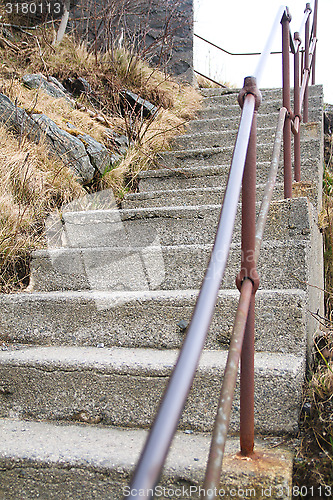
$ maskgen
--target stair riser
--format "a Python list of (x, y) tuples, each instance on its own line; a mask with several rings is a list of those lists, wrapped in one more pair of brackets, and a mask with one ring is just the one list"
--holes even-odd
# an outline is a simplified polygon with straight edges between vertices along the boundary
[[(184, 179), (184, 190), (166, 191), (144, 192), (128, 196), (122, 201), (122, 209), (139, 208), (144, 208), (168, 206), (189, 206), (196, 205), (221, 204), (223, 199), (225, 187), (207, 190), (201, 189), (202, 185), (201, 178), (196, 176), (196, 178)], [(275, 186), (273, 199), (278, 200), (283, 198), (283, 185)], [(264, 191), (264, 186), (260, 185), (257, 189), (257, 199), (261, 201)], [(221, 185), (221, 178), (212, 176), (211, 182), (216, 181), (216, 184)], [(175, 177), (173, 180), (178, 181), (183, 179)], [(193, 189), (194, 185), (198, 187), (198, 190)], [(143, 187), (140, 181), (140, 187)], [(169, 180), (166, 178), (166, 182)]]
[[(172, 355), (169, 365), (156, 369), (140, 367), (131, 373), (126, 365), (122, 368), (115, 368), (110, 359), (110, 365), (99, 369), (88, 363), (84, 365), (55, 361), (51, 363), (19, 363), (15, 361), (3, 362), (0, 366), (0, 379), (4, 380), (10, 392), (3, 400), (0, 412), (1, 417), (44, 420), (71, 421), (80, 420), (79, 413), (84, 412), (98, 423), (115, 426), (149, 428), (151, 425), (170, 375), (174, 360)], [(301, 383), (305, 368), (298, 362), (297, 366), (290, 371), (275, 369), (264, 371), (261, 367), (255, 370), (255, 430), (260, 433), (295, 433), (297, 429), (302, 392)], [(217, 397), (223, 376), (225, 356), (223, 356), (219, 365), (199, 367), (178, 428), (211, 432), (216, 414)], [(237, 432), (239, 428), (239, 390), (237, 386), (230, 426), (230, 432)]]
[[(216, 228), (220, 212), (220, 206), (215, 206), (161, 208), (151, 209), (91, 212), (69, 212), (63, 214), (64, 226), (64, 234), (63, 241), (67, 240), (65, 247), (95, 248), (99, 246), (106, 247), (124, 247), (137, 248), (160, 245), (195, 244), (199, 245), (212, 243), (215, 236)], [(285, 200), (271, 204), (266, 225), (264, 236), (266, 240), (271, 239), (280, 240), (289, 239), (308, 239), (310, 231), (308, 208), (307, 200), (300, 198), (292, 201)], [(238, 215), (235, 222), (234, 238), (239, 240), (240, 230), (240, 216)], [(240, 214), (240, 205), (237, 213)]]
[[(229, 93), (222, 89), (218, 88), (203, 88), (199, 90), (204, 97), (205, 98), (219, 97), (223, 96), (226, 101), (232, 100), (238, 96), (240, 89), (235, 89)], [(281, 88), (271, 88), (269, 89), (260, 89), (263, 99), (275, 99), (282, 98), (282, 92)], [(309, 97), (322, 95), (323, 89), (322, 85), (314, 85), (309, 87)], [(293, 89), (291, 89), (291, 97), (293, 94)]]
[[(228, 106), (237, 105), (239, 108), (238, 99), (238, 94), (230, 94), (227, 96), (216, 96), (204, 97), (203, 102), (203, 106), (207, 108), (211, 108), (221, 106)], [(262, 93), (262, 102), (259, 108), (259, 112), (271, 103), (279, 103), (280, 108), (282, 105), (282, 91), (281, 89), (274, 93)], [(309, 96), (309, 108), (314, 108), (320, 106), (322, 103), (322, 94), (321, 96), (318, 90), (317, 92), (312, 92)], [(293, 106), (294, 99), (293, 98), (293, 92), (291, 95), (291, 105)]]
[[(223, 197), (216, 194), (210, 196), (207, 192), (203, 195), (190, 193), (184, 194), (184, 198), (181, 197), (169, 198), (168, 190), (181, 190), (197, 188), (216, 188), (221, 186), (224, 191), (226, 184), (230, 167), (222, 166), (214, 170), (217, 173), (213, 175), (195, 175), (198, 171), (194, 172), (184, 171), (184, 173), (175, 171), (167, 171), (165, 176), (149, 176), (141, 178), (139, 185), (140, 193), (166, 190), (155, 203), (154, 198), (139, 202), (133, 206), (143, 208), (157, 206), (175, 206), (209, 204), (221, 204)], [(262, 163), (257, 165), (257, 182), (263, 184), (267, 181), (270, 165), (267, 163)], [(302, 166), (302, 178), (316, 178), (316, 171), (312, 162)], [(308, 183), (303, 188), (303, 195), (309, 197), (313, 203), (316, 198), (316, 186)], [(274, 199), (281, 199), (283, 192), (281, 188), (278, 189), (274, 188)], [(283, 170), (280, 166), (277, 177), (277, 183), (283, 183)], [(131, 202), (125, 198), (123, 202), (123, 208), (131, 208)], [(257, 190), (257, 201), (261, 200), (263, 191), (262, 188)], [(299, 196), (297, 186), (295, 186), (295, 196)]]
[[(204, 119), (199, 119), (191, 121), (187, 126), (186, 131), (187, 134), (194, 133), (204, 133), (230, 131), (237, 130), (239, 124), (240, 112), (237, 118), (225, 115), (217, 117), (212, 116)], [(257, 128), (276, 128), (278, 120), (278, 111), (275, 113), (263, 114), (259, 114), (257, 118)], [(317, 110), (309, 110), (309, 122), (317, 121), (319, 116)], [(210, 110), (208, 114), (213, 114)]]
[[(235, 143), (237, 135), (237, 131), (231, 131), (229, 132), (207, 132), (200, 134), (187, 135), (179, 136), (174, 142), (174, 148), (179, 150), (182, 149), (192, 149), (200, 147), (207, 148), (229, 146), (233, 146)], [(274, 141), (275, 133), (275, 128), (267, 128), (263, 129), (258, 129), (257, 134), (258, 143), (262, 144), (265, 143), (271, 143)]]
[[(205, 101), (202, 109), (198, 113), (198, 117), (202, 119), (232, 116), (237, 119), (241, 112), (241, 108), (237, 103), (229, 104), (224, 104), (223, 100), (221, 100), (221, 104), (215, 102), (209, 107)], [(282, 100), (278, 99), (264, 102), (259, 106), (258, 114), (278, 113), (282, 106)], [(309, 119), (311, 115), (311, 121), (318, 121), (312, 117), (318, 116), (320, 112), (322, 113), (323, 102), (321, 97), (314, 97), (309, 102)]]
[[(179, 321), (190, 322), (198, 291), (159, 293), (142, 292), (125, 298), (123, 294), (64, 294), (51, 297), (47, 295), (37, 298), (31, 294), (1, 298), (2, 314), (0, 318), (1, 331), (6, 333), (2, 340), (19, 343), (33, 343), (42, 345), (95, 346), (103, 344), (107, 347), (116, 346), (120, 347), (168, 349), (179, 348), (184, 340), (185, 333), (178, 325)], [(305, 293), (301, 291), (263, 291), (259, 290), (256, 295), (256, 333), (255, 346), (257, 351), (279, 352), (300, 355), (305, 352), (306, 346), (305, 324), (307, 316), (307, 306)], [(239, 296), (238, 290), (220, 292), (205, 347), (209, 349), (227, 349)]]
[[(239, 120), (240, 114), (240, 110), (239, 106), (235, 105), (233, 106), (218, 106), (210, 108), (204, 108), (198, 112), (198, 118), (202, 120), (210, 119), (219, 118), (233, 117), (234, 120)], [(276, 116), (275, 125), (277, 122), (279, 109), (280, 109), (283, 103), (273, 102), (261, 109), (261, 113), (265, 115), (270, 113)], [(322, 120), (322, 107), (319, 109), (309, 109), (309, 122)]]
[[(133, 250), (96, 249), (78, 250), (71, 250), (60, 252), (53, 251), (36, 254), (31, 263), (33, 287), (34, 291), (89, 290), (128, 291), (151, 289), (156, 290), (174, 290), (199, 289), (207, 266), (210, 254), (210, 248), (186, 247), (157, 247), (141, 251)], [(265, 245), (262, 250), (258, 267), (260, 279), (260, 286), (265, 289), (293, 289), (299, 288), (306, 289), (307, 265), (307, 245), (303, 241), (295, 245), (286, 246), (276, 245)], [(233, 248), (229, 257), (228, 266), (221, 287), (225, 289), (235, 289), (235, 278), (240, 270), (240, 248)], [(284, 264), (285, 272), (280, 263)]]
[[(237, 130), (216, 130), (209, 131), (196, 131), (194, 134), (189, 131), (184, 135), (178, 137), (175, 141), (175, 149), (193, 149), (234, 146), (237, 135)], [(262, 128), (262, 124), (258, 124), (257, 135), (257, 144), (272, 144), (275, 138), (276, 126), (276, 122), (269, 126), (267, 125)], [(311, 122), (306, 124), (301, 124), (301, 141), (302, 145), (307, 139), (320, 139), (322, 131), (320, 126), (316, 123)], [(210, 121), (203, 121), (204, 124)], [(214, 124), (216, 120), (211, 120)], [(221, 119), (217, 121), (221, 123)]]
[[(231, 162), (234, 146), (234, 145), (218, 148), (196, 149), (185, 151), (175, 151), (163, 153), (161, 156), (161, 166), (165, 165), (167, 168), (202, 166), (215, 165), (219, 165)], [(301, 147), (302, 157), (306, 159), (310, 156), (311, 157), (317, 158), (321, 156), (320, 144), (318, 140), (314, 139), (310, 139), (302, 142)], [(266, 162), (271, 160), (273, 148), (273, 140), (268, 144), (258, 144), (257, 149), (257, 162)], [(283, 159), (282, 154), (280, 160), (280, 165), (282, 165)], [(313, 179), (309, 179), (306, 177), (308, 181)]]

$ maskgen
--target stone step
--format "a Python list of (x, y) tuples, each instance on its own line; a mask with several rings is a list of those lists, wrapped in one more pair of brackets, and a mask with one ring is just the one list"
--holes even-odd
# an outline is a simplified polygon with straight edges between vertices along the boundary
[[(215, 118), (222, 117), (232, 117), (237, 120), (241, 112), (239, 104), (233, 104), (227, 105), (221, 104), (219, 105), (215, 105), (211, 107), (203, 107), (198, 113), (198, 117), (201, 119)], [(322, 110), (323, 110), (321, 97), (317, 97), (313, 99), (313, 103), (309, 109), (309, 121), (320, 121), (322, 118)], [(258, 111), (258, 114), (262, 114), (275, 113), (278, 117), (278, 113), (282, 106), (282, 102), (279, 100), (274, 101), (270, 101), (266, 103), (262, 103)]]
[[(233, 131), (238, 129), (240, 115), (240, 111), (239, 114), (236, 118), (232, 116), (213, 117), (211, 118), (191, 120), (186, 126), (186, 131), (189, 133), (201, 133), (229, 131)], [(275, 113), (261, 114), (258, 117), (257, 124), (259, 128), (271, 127), (276, 128), (278, 119), (278, 112)]]
[[(174, 290), (199, 289), (211, 254), (211, 245), (191, 245), (159, 246), (145, 248), (140, 250), (131, 248), (88, 248), (84, 249), (66, 248), (37, 251), (32, 255), (30, 289), (34, 291), (93, 290), (121, 291), (148, 290)], [(288, 242), (274, 241), (264, 242), (262, 247), (257, 269), (260, 277), (260, 288), (265, 289), (305, 289), (308, 275), (309, 241), (286, 241)], [(224, 289), (235, 288), (235, 278), (240, 270), (240, 245), (233, 245), (230, 252), (228, 264), (221, 287)]]
[[(209, 176), (211, 182), (215, 181), (219, 186), (209, 187), (202, 187), (202, 177), (191, 177), (187, 178), (175, 176), (172, 177), (176, 185), (181, 184), (182, 179), (184, 182), (184, 189), (166, 189), (158, 191), (144, 191), (136, 193), (129, 193), (122, 201), (121, 205), (123, 209), (134, 208), (145, 208), (163, 206), (180, 206), (197, 205), (218, 204), (222, 202), (226, 186), (222, 185), (220, 176)], [(283, 183), (276, 183), (274, 191), (274, 200), (283, 199)], [(265, 184), (258, 184), (256, 193), (259, 202), (264, 194)], [(165, 183), (162, 184), (166, 186), (170, 177), (164, 177)], [(144, 188), (144, 182), (140, 181), (139, 188)]]
[[(17, 344), (25, 344), (75, 346), (113, 346), (133, 348), (174, 349), (182, 346), (187, 325), (191, 318), (199, 290), (139, 291), (124, 291), (112, 292), (94, 291), (68, 292), (22, 293), (0, 296), (1, 311), (0, 324), (2, 341)], [(306, 326), (311, 320), (309, 310), (319, 306), (308, 303), (307, 292), (300, 290), (259, 290), (256, 295), (255, 347), (258, 352), (263, 351), (300, 355), (306, 351)], [(214, 314), (205, 347), (211, 349), (227, 349), (239, 296), (238, 289), (219, 291)]]
[[(190, 122), (187, 133), (179, 136), (174, 142), (174, 149), (192, 149), (207, 148), (229, 146), (234, 146), (236, 140), (238, 129), (234, 129), (230, 128), (231, 124), (235, 124), (235, 120), (221, 119), (212, 119), (210, 120), (200, 120)], [(274, 142), (277, 123), (274, 116), (270, 115), (264, 115), (265, 123), (259, 123), (257, 129), (257, 144), (263, 144), (267, 143), (271, 144)], [(321, 140), (322, 128), (318, 123), (310, 122), (306, 124), (301, 124), (301, 143), (310, 139), (317, 139)], [(196, 124), (200, 124), (196, 130)], [(269, 119), (272, 123), (268, 123)]]
[[(5, 393), (1, 398), (0, 416), (22, 419), (70, 421), (91, 419), (91, 423), (115, 426), (149, 428), (179, 353), (175, 350), (75, 347), (23, 347), (15, 350), (0, 351), (0, 374)], [(297, 432), (302, 396), (302, 389), (305, 366), (304, 358), (288, 354), (264, 353), (255, 354), (255, 426), (257, 434), (291, 434)], [(208, 350), (202, 354), (193, 384), (179, 424), (180, 429), (208, 432), (212, 430), (217, 408), (217, 400), (227, 356), (227, 352)], [(239, 388), (236, 387), (233, 410), (230, 423), (230, 432), (237, 432), (239, 427)]]
[[(200, 206), (174, 207), (143, 208), (120, 210), (104, 210), (73, 212), (66, 212), (62, 213), (63, 227), (61, 238), (64, 247), (78, 247), (82, 248), (97, 247), (122, 247), (138, 248), (161, 245), (202, 244), (208, 244), (213, 242), (221, 207), (220, 205), (204, 205)], [(273, 202), (270, 208), (264, 236), (266, 240), (273, 239), (282, 241), (290, 239), (304, 240), (309, 238), (312, 221), (312, 209), (306, 197)], [(234, 240), (239, 240), (240, 230), (240, 217), (238, 216), (235, 223)], [(261, 204), (257, 204), (258, 211)]]
[[(58, 425), (46, 422), (17, 421), (13, 419), (2, 419), (0, 426), (0, 459), (1, 495), (3, 499), (46, 500), (80, 499), (91, 500), (119, 499), (129, 495), (129, 480), (147, 436), (147, 430), (106, 428), (84, 425)], [(240, 460), (235, 456), (239, 449), (238, 438), (231, 438), (227, 441), (220, 486), (221, 497), (228, 498), (235, 496), (242, 497), (246, 491), (248, 497), (259, 498), (263, 491), (272, 498), (277, 497), (291, 500), (292, 482), (293, 452), (285, 447), (277, 446), (279, 439), (255, 439), (256, 449), (260, 454), (262, 467), (258, 471), (257, 462), (252, 460)], [(199, 488), (202, 488), (210, 443), (210, 436), (203, 434), (192, 434), (177, 432), (171, 447), (156, 494), (160, 498), (200, 498)]]
[[(193, 167), (209, 165), (220, 165), (231, 161), (234, 148), (234, 144), (221, 147), (200, 148), (196, 148), (185, 150), (174, 150), (165, 152), (160, 155), (160, 164), (162, 167), (175, 168)], [(302, 158), (306, 159), (310, 157), (321, 158), (321, 141), (316, 138), (304, 139), (301, 143), (301, 150)], [(273, 140), (268, 143), (257, 143), (257, 161), (260, 162), (270, 161), (273, 149)], [(304, 176), (307, 180), (313, 180), (307, 177), (307, 172), (303, 172)], [(282, 165), (283, 159), (283, 155), (280, 156), (280, 165)]]
[[(177, 137), (174, 141), (173, 144), (174, 149), (187, 149), (208, 148), (222, 147), (231, 145), (234, 146), (237, 135), (237, 129), (232, 131), (222, 131), (202, 132), (182, 135)], [(276, 127), (257, 128), (257, 139), (259, 144), (270, 143), (274, 142)]]
[[(223, 96), (227, 99), (234, 99), (234, 94), (238, 95), (238, 94), (241, 89), (233, 89), (227, 90), (219, 88), (201, 88), (200, 91), (203, 97), (208, 97)], [(273, 99), (282, 98), (282, 88), (264, 88), (260, 90), (263, 97), (267, 99), (269, 98)], [(309, 96), (322, 95), (323, 91), (323, 85), (313, 85), (309, 87)], [(293, 96), (293, 88), (291, 91), (291, 96)]]
[[(194, 167), (186, 167), (170, 169), (162, 169), (142, 171), (139, 175), (139, 194), (144, 193), (158, 192), (172, 190), (183, 190), (215, 188), (222, 187), (224, 191), (230, 168), (230, 165), (226, 163), (221, 165), (213, 165)], [(266, 182), (270, 166), (270, 162), (259, 162), (257, 165), (257, 181), (262, 186)], [(126, 200), (137, 194), (127, 194), (124, 199), (124, 203), (126, 208)], [(278, 173), (279, 180), (283, 181), (281, 167)], [(165, 205), (169, 205), (168, 201)]]
[[(238, 101), (238, 95), (236, 92), (235, 94), (221, 95), (216, 95), (204, 97), (203, 102), (203, 107), (208, 108), (212, 108), (223, 105), (226, 106), (231, 106), (236, 105), (240, 108)], [(279, 91), (271, 93), (262, 93), (262, 101), (259, 108), (258, 112), (260, 113), (269, 103), (273, 103), (278, 102), (280, 108), (282, 105), (282, 90), (280, 89)], [(313, 109), (322, 104), (323, 96), (319, 89), (314, 89), (317, 91), (309, 93), (309, 109), (312, 108)], [(293, 103), (294, 101), (292, 92), (291, 97), (291, 105), (293, 108)]]

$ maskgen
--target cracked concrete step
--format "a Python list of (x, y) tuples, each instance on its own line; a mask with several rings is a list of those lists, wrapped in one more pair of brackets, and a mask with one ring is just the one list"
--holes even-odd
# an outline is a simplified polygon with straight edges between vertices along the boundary
[[(82, 413), (93, 422), (109, 425), (148, 428), (151, 424), (178, 355), (178, 350), (130, 349), (124, 348), (60, 347), (24, 347), (18, 350), (0, 351), (0, 377), (2, 386), (0, 416), (44, 420), (70, 421), (79, 420)], [(302, 388), (305, 369), (305, 362), (302, 356), (261, 352), (255, 354), (255, 432), (266, 434), (293, 433), (297, 431), (302, 398)], [(189, 397), (179, 424), (180, 428), (206, 432), (211, 431), (216, 415), (217, 400), (227, 356), (226, 351), (203, 351)], [(229, 432), (237, 432), (239, 427), (239, 389), (237, 386)]]
[[(141, 191), (137, 193), (128, 193), (121, 203), (123, 209), (134, 208), (145, 208), (170, 205), (171, 206), (205, 205), (210, 204), (217, 204), (222, 203), (225, 190), (225, 186), (221, 186), (221, 177), (215, 179), (219, 186), (207, 187), (202, 187), (202, 177), (191, 177), (184, 179), (184, 189), (166, 189), (158, 191)], [(283, 198), (283, 186), (280, 182), (275, 185), (273, 198), (276, 200)], [(257, 198), (260, 202), (263, 196), (265, 185), (260, 183), (257, 187)], [(140, 187), (144, 187), (140, 182)], [(194, 187), (196, 183), (199, 187)]]
[[(220, 165), (227, 162), (231, 162), (234, 146), (233, 144), (228, 146), (204, 148), (197, 148), (185, 150), (174, 150), (165, 152), (160, 155), (160, 163), (168, 168), (191, 167), (214, 165)], [(301, 153), (303, 158), (321, 158), (321, 143), (317, 137), (301, 141)], [(273, 149), (273, 141), (270, 143), (257, 144), (257, 161), (260, 162), (270, 161)], [(280, 166), (283, 162), (283, 157), (280, 157)], [(304, 171), (304, 178), (311, 180), (307, 178)]]
[[(139, 250), (134, 248), (90, 248), (86, 249), (64, 248), (37, 251), (32, 255), (30, 289), (34, 291), (91, 290), (126, 290), (130, 291), (151, 289), (160, 290), (174, 290), (199, 289), (207, 266), (211, 251), (211, 245), (192, 245), (162, 246), (158, 245)], [(294, 241), (280, 242), (271, 241), (263, 243), (257, 268), (262, 289), (305, 289), (308, 276), (309, 241)], [(232, 245), (226, 271), (220, 288), (235, 288), (235, 278), (240, 270), (240, 245)], [(280, 266), (283, 261), (284, 267)]]
[[(222, 96), (226, 99), (234, 99), (235, 95), (237, 99), (238, 94), (241, 89), (233, 89), (227, 90), (219, 88), (201, 88), (200, 91), (204, 98), (207, 97), (217, 97)], [(264, 88), (260, 90), (262, 94), (263, 98), (267, 99), (269, 98), (273, 99), (282, 98), (282, 88)], [(322, 95), (323, 91), (323, 85), (310, 85), (309, 88), (309, 97), (320, 95)], [(293, 96), (293, 89), (291, 89), (291, 96)]]
[[(234, 131), (238, 127), (240, 115), (240, 111), (238, 117), (232, 116), (215, 117), (200, 119), (192, 120), (186, 124), (186, 130), (193, 133), (199, 132), (204, 133), (217, 131), (215, 132), (228, 131)], [(264, 128), (267, 127), (276, 127), (277, 124), (278, 114), (272, 113), (267, 114), (262, 114), (258, 116), (258, 127)]]
[[(186, 326), (190, 320), (199, 290), (177, 290), (161, 291), (147, 290), (145, 291), (122, 291), (114, 292), (100, 291), (25, 293), (0, 296), (0, 301), (2, 313), (0, 317), (1, 340), (21, 344), (98, 346), (96, 345), (127, 347), (148, 347), (158, 349), (165, 348), (170, 349), (179, 348), (184, 340)], [(256, 303), (255, 346), (257, 351), (268, 351), (300, 355), (306, 351), (306, 327), (310, 318), (308, 298), (304, 290), (258, 290), (256, 295)], [(239, 297), (238, 289), (220, 291), (205, 348), (220, 349), (227, 349)]]
[[(222, 106), (237, 106), (240, 108), (238, 101), (238, 94), (230, 94), (228, 95), (216, 95), (205, 97), (203, 99), (203, 103), (202, 103), (205, 108), (212, 108)], [(266, 107), (270, 108), (270, 103), (279, 103), (279, 107), (283, 106), (282, 105), (282, 91), (280, 88), (280, 92), (272, 93), (268, 94), (264, 93), (262, 95), (262, 100), (257, 113), (266, 112)], [(322, 93), (322, 89), (319, 88), (309, 94), (309, 109), (313, 109), (317, 107), (322, 105), (323, 99)], [(293, 108), (294, 97), (293, 99), (293, 92), (291, 95), (291, 105)]]
[[(221, 117), (226, 116), (233, 116), (236, 120), (240, 115), (240, 108), (238, 104), (228, 105), (221, 104), (210, 107), (205, 107), (198, 112), (198, 117), (201, 119), (205, 119)], [(316, 97), (311, 108), (309, 108), (309, 121), (320, 121), (322, 118), (322, 97)], [(262, 103), (259, 109), (258, 113), (268, 114), (269, 113), (275, 113), (277, 118), (279, 110), (282, 106), (281, 100), (277, 100), (275, 101), (270, 101), (266, 103)]]
[[(185, 198), (185, 189), (189, 197), (191, 193), (196, 192), (200, 195), (201, 190), (212, 188), (216, 190), (220, 189), (224, 190), (231, 165), (225, 164), (223, 165), (212, 165), (196, 167), (186, 167), (171, 169), (162, 169), (142, 171), (139, 175), (139, 193), (131, 193), (127, 194), (123, 201), (125, 208), (131, 208), (126, 206), (127, 201), (137, 196), (140, 200), (154, 192), (162, 193), (163, 192), (183, 190)], [(257, 164), (257, 179), (258, 199), (261, 190), (263, 191), (270, 167), (270, 162), (261, 162)], [(282, 168), (278, 173), (278, 182), (276, 187), (281, 189), (283, 178)], [(310, 170), (310, 164), (308, 164), (306, 171)], [(220, 197), (218, 203), (221, 203), (222, 197)], [(166, 202), (164, 206), (170, 204), (170, 202)], [(182, 205), (178, 202), (173, 205)], [(160, 206), (157, 202), (155, 206)], [(170, 193), (171, 198), (174, 195)]]
[[(92, 500), (119, 499), (129, 494), (128, 488), (131, 475), (147, 436), (146, 430), (105, 428), (93, 426), (61, 425), (44, 422), (18, 421), (11, 419), (1, 419), (0, 424), (0, 495), (3, 499), (46, 500), (61, 500), (72, 498), (78, 500)], [(273, 498), (277, 495), (284, 500), (291, 500), (292, 483), (293, 451), (283, 446), (276, 446), (280, 442), (276, 439), (255, 440), (256, 450), (261, 454), (261, 466), (259, 472), (256, 461), (239, 460), (235, 455), (239, 450), (238, 438), (230, 438), (227, 442), (220, 485), (221, 495), (226, 498), (231, 494), (241, 496), (245, 490), (254, 498), (260, 496), (264, 488)], [(210, 442), (210, 436), (203, 434), (187, 434), (183, 432), (177, 432), (168, 455), (159, 484), (160, 490), (156, 490), (157, 495), (166, 497), (174, 493), (180, 498), (190, 497), (194, 499), (200, 499), (199, 488), (202, 488)]]
[[(174, 149), (188, 149), (211, 148), (233, 146), (235, 145), (238, 129), (228, 130), (196, 131), (178, 136), (174, 143)], [(322, 127), (318, 124), (310, 122), (306, 124), (301, 124), (301, 142), (311, 139), (321, 139)], [(258, 125), (257, 132), (257, 142), (262, 145), (266, 143), (270, 144), (275, 141), (276, 123), (272, 126), (264, 126)], [(209, 120), (214, 122), (216, 120)]]
[[(178, 136), (173, 142), (173, 148), (179, 150), (179, 149), (206, 148), (221, 147), (235, 144), (237, 133), (237, 129), (232, 131), (217, 131), (219, 132), (212, 131), (210, 132), (186, 134)], [(276, 127), (257, 128), (257, 139), (260, 144), (274, 142)]]
[[(201, 133), (212, 132), (233, 131), (237, 128), (239, 123), (240, 111), (237, 117), (233, 116), (211, 117), (212, 118), (200, 119), (192, 120), (186, 124), (186, 130), (190, 133)], [(257, 124), (259, 128), (272, 127), (276, 128), (278, 117), (278, 113), (270, 113), (258, 115), (258, 119)]]
[[(73, 212), (64, 212), (62, 216), (63, 220), (61, 239), (64, 247), (77, 247), (83, 248), (103, 246), (138, 248), (157, 245), (204, 244), (212, 243), (215, 235), (218, 220), (221, 209), (221, 205), (204, 205), (200, 206), (174, 207), (165, 207), (119, 210), (104, 210)], [(291, 239), (304, 240), (309, 239), (313, 215), (311, 206), (306, 198), (293, 199), (276, 201), (271, 204), (265, 230), (264, 239), (286, 240)], [(240, 236), (240, 204), (235, 222), (234, 241), (238, 240)], [(261, 204), (257, 204), (258, 211)]]

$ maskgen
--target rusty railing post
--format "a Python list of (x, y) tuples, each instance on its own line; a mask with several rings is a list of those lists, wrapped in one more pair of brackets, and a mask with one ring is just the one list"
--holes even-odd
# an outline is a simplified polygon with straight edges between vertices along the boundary
[(300, 124), (301, 120), (300, 99), (300, 66), (299, 49), (301, 41), (299, 33), (295, 31), (294, 36), (295, 42), (298, 42), (297, 49), (294, 55), (294, 111), (295, 121), (297, 121), (297, 126), (294, 132), (294, 177), (296, 182), (299, 182), (301, 179), (301, 158), (300, 135)]
[(287, 108), (288, 114), (285, 122), (283, 135), (284, 141), (284, 198), (292, 198), (292, 175), (291, 152), (291, 126), (290, 83), (290, 64), (289, 60), (290, 32), (289, 24), (290, 26), (291, 17), (288, 8), (285, 9), (281, 22), (282, 26), (282, 55), (283, 85), (283, 107)]
[[(309, 70), (309, 58), (310, 36), (310, 16), (309, 16), (306, 22), (305, 29), (305, 53), (304, 68), (304, 72), (308, 70)], [(306, 85), (304, 97), (303, 114), (303, 119), (304, 123), (308, 123), (308, 106), (309, 90), (308, 85)], [(306, 3), (306, 8), (304, 12), (311, 11), (310, 3)]]
[[(313, 21), (313, 25), (312, 38), (316, 38), (317, 36), (317, 24), (318, 4), (318, 0), (315, 0), (314, 8)], [(313, 55), (312, 66), (312, 85), (315, 85), (315, 81), (316, 59), (316, 48)]]
[(239, 290), (244, 279), (250, 279), (254, 284), (245, 331), (241, 359), (240, 402), (240, 446), (242, 455), (249, 456), (253, 454), (254, 446), (254, 320), (255, 294), (259, 285), (259, 278), (256, 270), (255, 253), (256, 198), (256, 135), (257, 111), (261, 102), (261, 95), (257, 87), (255, 77), (247, 77), (244, 81), (244, 86), (239, 95), (238, 100), (241, 107), (247, 94), (253, 94), (255, 98), (255, 107), (243, 178), (242, 191), (242, 234), (241, 270), (236, 279), (236, 283)]

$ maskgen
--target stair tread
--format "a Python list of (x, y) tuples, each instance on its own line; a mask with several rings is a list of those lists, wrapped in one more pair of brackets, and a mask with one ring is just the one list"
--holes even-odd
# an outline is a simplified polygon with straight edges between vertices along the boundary
[[(45, 465), (63, 468), (74, 468), (74, 474), (78, 474), (75, 469), (81, 467), (86, 467), (102, 473), (107, 470), (109, 480), (103, 479), (107, 486), (110, 480), (117, 480), (119, 489), (118, 495), (122, 494), (120, 488), (129, 483), (128, 474), (134, 467), (147, 436), (147, 430), (135, 429), (107, 428), (83, 425), (59, 424), (44, 422), (20, 421), (12, 419), (0, 419), (0, 463), (9, 460), (15, 461), (17, 468), (18, 462), (27, 462), (37, 468), (43, 469)], [(180, 476), (181, 480), (187, 480), (191, 484), (202, 484), (211, 439), (210, 435), (194, 433), (189, 434), (184, 432), (178, 431), (175, 436), (164, 468), (163, 476)], [(292, 462), (292, 453), (284, 447), (280, 453), (276, 451), (276, 446), (281, 441), (275, 438), (260, 439), (256, 437), (256, 449), (264, 452), (268, 459), (271, 454), (281, 476), (280, 480), (285, 483), (286, 474), (291, 476)], [(239, 477), (254, 468), (251, 461), (246, 462), (237, 460), (234, 455), (239, 451), (239, 439), (230, 437), (226, 444), (224, 464), (224, 471), (232, 470), (239, 482)], [(261, 475), (270, 477), (272, 473), (262, 471)], [(242, 466), (241, 471), (237, 471), (240, 461)], [(281, 455), (277, 461), (277, 453)], [(57, 486), (56, 482), (53, 487)]]
[[(223, 152), (221, 151), (229, 150), (234, 151), (234, 144), (233, 144), (223, 146), (213, 147), (202, 147), (186, 149), (174, 149), (161, 153), (162, 158), (169, 155), (174, 156), (181, 156), (192, 155), (201, 153), (205, 155), (212, 153)], [(273, 147), (272, 141), (257, 143), (257, 152), (259, 152), (261, 148), (268, 147)], [(317, 143), (317, 139), (309, 138), (302, 138), (301, 141), (301, 146), (305, 143)], [(204, 134), (198, 134), (201, 135), (206, 135)]]
[[(192, 298), (198, 296), (199, 289), (178, 289), (176, 290), (150, 290), (128, 291), (103, 291), (93, 290), (71, 291), (28, 292), (23, 292), (5, 295), (7, 294), (0, 295), (0, 303), (4, 304), (21, 303), (25, 301), (33, 303), (34, 302), (52, 300), (89, 300), (114, 301), (118, 303), (136, 300), (152, 300), (162, 298), (168, 299), (175, 298)], [(299, 289), (259, 289), (256, 294), (257, 297), (266, 294), (270, 295), (275, 294), (280, 294), (283, 296), (290, 296), (295, 295), (303, 296), (305, 292)], [(227, 289), (225, 290), (220, 290), (218, 296), (224, 296), (239, 297), (239, 293), (237, 289)]]
[[(126, 217), (137, 216), (137, 218), (142, 218), (142, 216), (157, 215), (161, 215), (173, 212), (178, 212), (179, 215), (187, 213), (197, 213), (201, 211), (221, 209), (221, 204), (208, 204), (204, 205), (197, 205), (182, 207), (173, 207), (173, 206), (141, 208), (142, 207), (116, 210), (114, 209), (107, 209), (80, 211), (64, 211), (63, 216), (66, 222), (72, 223), (76, 219), (83, 219), (90, 220), (88, 218), (103, 217), (106, 221), (109, 217), (112, 222), (115, 214), (120, 214), (124, 216), (126, 221)], [(273, 201), (271, 205), (278, 207), (280, 206), (295, 205), (295, 207), (307, 205), (307, 198), (293, 198), (291, 199), (286, 199)], [(257, 202), (257, 206), (260, 206), (260, 202)]]
[[(130, 375), (139, 374), (149, 376), (169, 376), (176, 361), (179, 351), (172, 349), (164, 350), (149, 348), (137, 348), (117, 347), (103, 348), (87, 346), (48, 346), (44, 347), (34, 346), (22, 346), (18, 349), (11, 349), (0, 352), (0, 364), (8, 366), (32, 366), (37, 369), (52, 370), (60, 369), (65, 370), (93, 370)], [(304, 357), (285, 353), (256, 352), (255, 357), (255, 371), (269, 373), (276, 376), (278, 372), (297, 374), (304, 364)], [(200, 371), (223, 369), (229, 352), (220, 350), (204, 350), (201, 356), (198, 369)]]
[[(124, 245), (117, 247), (111, 245), (109, 246), (104, 246), (88, 247), (84, 248), (80, 247), (61, 247), (46, 249), (39, 249), (32, 252), (33, 257), (41, 256), (42, 257), (46, 257), (50, 255), (59, 256), (66, 254), (70, 254), (79, 252), (82, 253), (105, 252), (104, 251), (117, 253), (125, 251), (133, 251), (133, 247)], [(156, 249), (164, 249), (168, 252), (172, 252), (176, 250), (182, 251), (197, 252), (201, 250), (207, 251), (212, 249), (213, 245), (212, 243), (206, 244), (200, 244), (194, 243), (192, 244), (166, 245), (151, 245), (146, 250), (153, 251)], [(267, 248), (271, 249), (278, 248), (282, 248), (303, 247), (307, 244), (307, 240), (288, 240), (284, 241), (278, 240), (271, 239), (262, 241), (262, 248)], [(231, 243), (230, 248), (231, 250), (240, 248), (238, 243)]]

